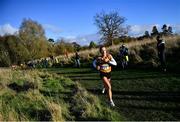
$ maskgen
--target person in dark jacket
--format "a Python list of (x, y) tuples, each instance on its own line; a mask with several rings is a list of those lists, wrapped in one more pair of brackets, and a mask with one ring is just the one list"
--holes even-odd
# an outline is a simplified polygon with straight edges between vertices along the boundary
[(75, 62), (77, 67), (80, 68), (80, 57), (78, 53), (79, 52), (76, 52), (75, 57)]
[(120, 58), (122, 68), (125, 69), (128, 65), (129, 60), (128, 53), (128, 49), (124, 44), (120, 47), (119, 52), (119, 54), (118, 54)]
[(159, 36), (157, 36), (156, 40), (157, 38), (157, 45), (158, 55), (161, 65), (162, 70), (165, 72), (166, 72), (166, 67), (165, 54), (165, 41)]

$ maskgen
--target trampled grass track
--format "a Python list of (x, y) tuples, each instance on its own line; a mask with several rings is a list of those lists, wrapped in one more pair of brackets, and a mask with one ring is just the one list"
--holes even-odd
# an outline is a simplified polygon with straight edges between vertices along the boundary
[[(116, 105), (115, 110), (119, 112), (122, 115), (128, 120), (180, 120), (180, 75), (173, 73), (166, 72), (168, 73), (163, 73), (155, 70), (129, 69), (127, 70), (117, 70), (112, 72), (112, 82), (113, 98)], [(101, 93), (102, 85), (102, 81), (100, 80), (98, 72), (93, 69), (87, 68), (79, 68), (81, 69), (75, 68), (52, 68), (47, 71), (58, 73), (57, 74), (65, 76), (70, 78), (74, 81), (78, 81), (80, 83), (89, 91), (101, 98), (102, 101), (106, 101), (104, 103), (106, 106), (107, 99), (106, 95)]]

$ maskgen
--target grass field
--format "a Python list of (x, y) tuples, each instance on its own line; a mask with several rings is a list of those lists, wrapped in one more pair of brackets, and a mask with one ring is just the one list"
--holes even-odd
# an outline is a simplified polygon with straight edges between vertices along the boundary
[[(117, 106), (113, 109), (123, 116), (124, 116), (125, 120), (180, 120), (180, 76), (179, 74), (167, 72), (168, 73), (163, 73), (156, 70), (130, 69), (125, 70), (116, 70), (112, 72), (112, 82), (113, 98), (116, 105)], [(107, 96), (101, 93), (102, 85), (102, 81), (100, 80), (98, 72), (93, 69), (87, 68), (79, 68), (81, 69), (73, 68), (52, 68), (50, 69), (46, 69), (50, 72), (56, 73), (63, 76), (71, 78), (73, 81), (77, 81), (89, 91), (100, 98), (101, 101), (103, 101), (104, 105), (107, 106)]]
[[(167, 68), (168, 72), (164, 73), (157, 70), (159, 64), (158, 63), (155, 40), (147, 40), (131, 42), (127, 44), (130, 50), (129, 58), (130, 56), (129, 69), (123, 70), (117, 68), (112, 71), (112, 85), (113, 97), (116, 107), (113, 108), (108, 105), (107, 95), (101, 93), (102, 87), (103, 85), (98, 73), (95, 69), (89, 68), (73, 68), (75, 67), (67, 68), (75, 64), (72, 53), (69, 58), (62, 56), (58, 57), (64, 67), (62, 67), (60, 61), (57, 66), (62, 68), (55, 68), (37, 69), (18, 69), (13, 70), (10, 68), (0, 68), (0, 121), (63, 121), (94, 120), (98, 121), (103, 120), (119, 121), (124, 120), (131, 120), (135, 121), (146, 120), (154, 121), (171, 120), (180, 120), (180, 74), (179, 76), (180, 69), (179, 65), (180, 49), (179, 36), (166, 38), (166, 46)], [(80, 52), (81, 58), (81, 67), (89, 67), (92, 63), (93, 58), (97, 55), (98, 49), (93, 49)], [(117, 56), (118, 50), (120, 45), (116, 45), (108, 48), (112, 55)], [(114, 60), (119, 60), (116, 56)]]
[(12, 70), (8, 68), (0, 68), (0, 121), (60, 121), (91, 120), (124, 120), (124, 118), (117, 112), (111, 109), (110, 107), (104, 106), (99, 98), (91, 93), (87, 92), (87, 90), (83, 88), (81, 84), (77, 82), (73, 82), (70, 78), (65, 78), (61, 75), (54, 73), (49, 73), (44, 70)]

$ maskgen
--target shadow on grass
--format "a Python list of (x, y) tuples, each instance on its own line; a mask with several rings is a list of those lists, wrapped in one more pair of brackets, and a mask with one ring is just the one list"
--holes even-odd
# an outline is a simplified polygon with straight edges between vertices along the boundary
[[(114, 78), (112, 76), (112, 80), (120, 80), (118, 81), (123, 80), (131, 80), (144, 79), (156, 79), (160, 77), (158, 76), (147, 76), (143, 77), (145, 76), (141, 76), (139, 77), (132, 77), (120, 78), (116, 78), (118, 77)], [(97, 80), (101, 80), (100, 77), (99, 76), (93, 77), (89, 77), (88, 79), (88, 76), (68, 76), (70, 79), (75, 80), (79, 80), (77, 79), (86, 81)], [(98, 77), (99, 77), (99, 78), (95, 78)]]
[(20, 92), (27, 91), (31, 88), (32, 89), (36, 88), (35, 87), (33, 83), (26, 82), (22, 85), (18, 85), (18, 84), (14, 82), (14, 83), (9, 84), (8, 87), (13, 90), (17, 92)]
[[(130, 80), (145, 79), (156, 79), (160, 77), (158, 76), (142, 76), (136, 77), (138, 76), (134, 77), (124, 77), (120, 78), (122, 77), (117, 78), (117, 75), (116, 77), (112, 77), (112, 80), (116, 80), (120, 81), (123, 80), (121, 81), (126, 80)], [(95, 75), (94, 77), (92, 76), (87, 76), (89, 75), (85, 76), (81, 76), (77, 75), (79, 76), (68, 76), (70, 79), (75, 80), (82, 80), (86, 81), (97, 80), (101, 80), (99, 76), (100, 75)]]
[[(180, 92), (176, 92), (162, 91), (163, 92), (159, 91), (150, 92), (142, 91), (113, 91), (113, 99), (120, 100), (142, 100), (153, 101), (170, 102), (180, 102)], [(102, 95), (101, 90), (99, 89), (86, 89), (90, 92), (94, 94), (101, 95)]]
[(165, 106), (165, 107), (160, 106), (159, 108), (159, 106), (153, 107), (155, 106), (150, 106), (136, 105), (120, 105), (119, 108), (124, 108), (133, 109), (137, 109), (150, 110), (162, 111), (169, 112), (170, 111), (179, 112), (180, 108), (180, 107), (169, 107)]
[(42, 121), (48, 121), (52, 120), (52, 117), (50, 111), (49, 111), (45, 109), (39, 109), (41, 110), (33, 109), (35, 110), (31, 109), (32, 110), (26, 110), (31, 112), (30, 113), (31, 118), (35, 118), (35, 120)]
[(80, 71), (76, 72), (57, 72), (56, 74), (66, 75), (67, 73), (67, 75), (70, 74), (84, 74), (97, 73), (96, 71)]

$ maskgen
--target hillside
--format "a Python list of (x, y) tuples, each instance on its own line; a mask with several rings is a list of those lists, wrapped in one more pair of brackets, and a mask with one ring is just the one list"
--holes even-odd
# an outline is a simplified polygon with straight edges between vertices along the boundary
[[(180, 78), (178, 74), (180, 61), (177, 57), (180, 57), (180, 36), (174, 36), (172, 37), (166, 37), (166, 52), (168, 69), (166, 73), (159, 72), (157, 69), (159, 64), (158, 62), (156, 48), (156, 39), (138, 41), (125, 44), (129, 47), (129, 67), (127, 70), (123, 70), (119, 67), (114, 68), (112, 75), (113, 98), (117, 106), (114, 108), (108, 107), (106, 96), (101, 93), (102, 82), (101, 82), (97, 71), (92, 68), (92, 61), (95, 56), (98, 55), (98, 49), (87, 50), (80, 52), (82, 68), (74, 68), (74, 59), (73, 54), (70, 54), (68, 58), (64, 56), (55, 57), (61, 62), (58, 63), (64, 62), (64, 66), (58, 65), (54, 65), (50, 68), (45, 68), (20, 70), (20, 69), (13, 70), (9, 68), (0, 68), (0, 100), (1, 104), (0, 109), (0, 121), (46, 121), (89, 120), (147, 120), (153, 120), (157, 121), (168, 120), (180, 120), (178, 111), (180, 106), (179, 104)], [(120, 44), (115, 46), (108, 47), (109, 52), (113, 55), (119, 64), (119, 61), (117, 55)]]
[[(128, 43), (124, 43), (129, 49), (129, 66), (132, 68), (142, 67), (147, 68), (153, 68), (158, 67), (159, 63), (158, 64), (157, 51), (156, 46), (157, 42), (155, 38), (150, 39), (149, 37), (149, 39), (145, 39), (140, 41), (139, 40), (135, 40)], [(170, 69), (174, 69), (178, 70), (179, 68), (176, 67), (180, 62), (179, 60), (175, 61), (176, 59), (176, 57), (180, 56), (179, 49), (180, 51), (180, 36), (171, 36), (167, 37), (163, 37), (163, 38), (165, 41), (166, 50), (167, 64)], [(95, 49), (91, 49), (79, 52), (81, 64), (84, 67), (91, 67), (93, 59), (98, 55), (99, 55), (99, 49), (97, 48), (93, 48)], [(60, 61), (58, 62), (64, 64), (62, 65), (55, 64), (55, 67), (70, 66), (72, 66), (71, 67), (75, 65), (74, 62), (74, 53), (70, 53), (67, 57), (63, 55), (57, 56), (56, 58)], [(107, 47), (108, 51), (111, 53), (118, 63), (119, 63), (119, 59), (118, 54), (119, 48), (121, 45), (120, 43), (119, 45), (115, 45), (113, 46)]]
[(84, 120), (121, 120), (123, 119), (117, 112), (113, 111), (108, 107), (103, 105), (99, 98), (85, 90), (79, 83), (74, 82), (68, 78), (65, 78), (60, 75), (49, 73), (45, 71), (29, 70), (16, 70), (18, 71), (7, 69), (0, 69), (0, 104), (1, 102), (0, 111), (0, 120), (3, 121), (51, 121)]

